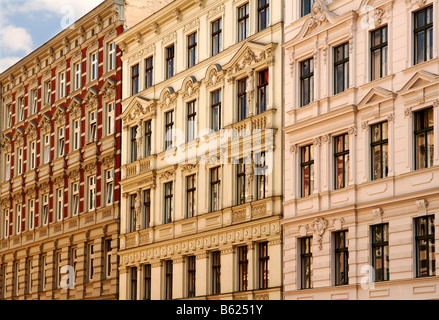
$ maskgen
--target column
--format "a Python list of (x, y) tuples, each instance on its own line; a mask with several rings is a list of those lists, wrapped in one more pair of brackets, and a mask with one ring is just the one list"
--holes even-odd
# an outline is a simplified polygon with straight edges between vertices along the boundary
[(358, 130), (356, 126), (352, 126), (348, 131), (349, 137), (349, 177), (348, 186), (352, 186), (356, 184), (356, 177), (357, 169), (356, 171), (357, 163), (357, 159), (356, 152), (357, 148), (356, 139), (358, 132)]
[[(283, 256), (282, 243), (281, 239), (276, 239), (274, 240), (270, 240), (268, 244), (268, 252), (269, 258), (268, 263), (269, 277), (269, 281), (268, 283), (270, 288), (275, 287), (281, 287), (283, 282), (283, 269), (282, 265), (283, 261)], [(276, 296), (275, 299), (281, 299), (281, 296)]]
[[(221, 250), (221, 294), (231, 294), (234, 290), (235, 276), (236, 272), (235, 261), (235, 249), (232, 247), (225, 249)], [(223, 272), (227, 270), (230, 272)]]
[(178, 257), (180, 258), (173, 259), (173, 278), (172, 283), (173, 287), (172, 292), (172, 299), (179, 299), (184, 298), (187, 296), (185, 291), (184, 290), (185, 286), (184, 285), (187, 279), (186, 273), (185, 262), (184, 258), (182, 257)]
[(129, 300), (128, 291), (129, 285), (128, 287), (129, 279), (129, 271), (128, 267), (124, 266), (120, 266), (122, 267), (119, 267), (119, 300)]
[(163, 276), (162, 272), (163, 270), (161, 261), (151, 263), (151, 280), (152, 284), (151, 289), (151, 300), (162, 300), (163, 298), (162, 291), (163, 283)]
[(209, 280), (208, 273), (208, 255), (207, 253), (203, 253), (196, 256), (196, 292), (195, 290), (196, 296), (203, 296), (208, 295), (208, 289), (209, 285), (208, 278)]

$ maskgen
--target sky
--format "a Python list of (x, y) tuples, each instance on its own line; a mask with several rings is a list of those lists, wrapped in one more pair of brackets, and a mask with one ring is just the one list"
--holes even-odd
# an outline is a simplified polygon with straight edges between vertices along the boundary
[(36, 49), (48, 41), (64, 29), (72, 26), (72, 24), (101, 3), (104, 0), (0, 0), (0, 74), (4, 71)]

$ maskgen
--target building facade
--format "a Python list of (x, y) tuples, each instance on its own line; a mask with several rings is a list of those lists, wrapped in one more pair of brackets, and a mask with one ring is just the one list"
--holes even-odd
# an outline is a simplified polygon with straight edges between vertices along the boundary
[(1, 207), (0, 226), (0, 299), (54, 299), (58, 300), (81, 299), (118, 299), (118, 261), (117, 252), (119, 237), (120, 200), (119, 195), (121, 131), (119, 118), (121, 111), (121, 85), (122, 75), (119, 50), (113, 41), (123, 30), (124, 1), (107, 0), (36, 50), (0, 75), (2, 85), (0, 116), (1, 124), (0, 191)]
[(283, 228), (284, 232), (284, 299), (439, 299), (437, 254), (439, 217), (439, 134), (439, 5), (437, 1), (338, 0), (334, 1), (286, 1), (285, 54), (285, 192)]
[(120, 264), (120, 299), (142, 300), (189, 299), (282, 299), (282, 246), (281, 242), (283, 143), (282, 125), (283, 51), (283, 1), (228, 0), (222, 1), (203, 1), (184, 0), (173, 2), (128, 30), (115, 40), (123, 52), (122, 150)]

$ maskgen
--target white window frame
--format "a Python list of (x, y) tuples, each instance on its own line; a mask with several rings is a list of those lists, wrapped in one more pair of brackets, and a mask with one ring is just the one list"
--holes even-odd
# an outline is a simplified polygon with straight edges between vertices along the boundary
[(111, 135), (114, 134), (114, 129), (115, 107), (115, 103), (113, 102), (111, 102), (107, 104), (107, 128), (106, 126), (107, 135)]
[(74, 64), (74, 89), (75, 91), (80, 89), (81, 87), (82, 77), (81, 66), (81, 62), (77, 62), (79, 63)]
[(10, 229), (10, 210), (9, 208), (5, 208), (3, 213), (4, 215), (4, 238), (8, 238), (10, 235), (9, 231)]
[(93, 280), (94, 272), (94, 244), (90, 243), (92, 244), (88, 244), (87, 248), (88, 262), (88, 269), (87, 271), (88, 275), (88, 279), (89, 281)]
[(72, 216), (79, 216), (80, 204), (79, 183), (77, 182), (72, 184)]
[[(49, 194), (47, 193), (42, 195), (42, 201), (41, 220), (41, 225), (43, 226), (47, 226), (49, 223), (49, 209), (50, 211), (49, 204)], [(47, 211), (46, 214), (45, 216), (45, 211)]]
[(66, 95), (66, 72), (62, 72), (60, 73), (59, 74), (59, 99), (61, 99), (65, 97)]
[(43, 164), (46, 164), (50, 162), (50, 153), (51, 149), (50, 144), (50, 134), (46, 134), (43, 138)]
[(116, 65), (116, 46), (115, 42), (112, 42), (107, 44), (108, 46), (108, 70), (106, 71), (111, 71), (115, 69)]
[(6, 106), (6, 124), (6, 128), (11, 128), (12, 126), (12, 104), (10, 104)]
[(51, 103), (52, 87), (51, 81), (49, 80), (44, 83), (44, 93), (45, 91), (44, 99), (44, 103), (48, 105), (52, 104)]
[(89, 114), (89, 142), (93, 142), (97, 141), (97, 111), (95, 110), (96, 111), (91, 111)]
[(73, 120), (73, 151), (75, 151), (79, 149), (81, 144), (81, 121), (80, 119), (77, 119)]
[(15, 234), (17, 235), (21, 234), (22, 230), (22, 203), (21, 205), (20, 203), (16, 205), (16, 211), (15, 218), (16, 216), (15, 227)]
[(23, 147), (21, 147), (17, 149), (17, 176), (23, 174), (23, 170), (24, 166), (23, 167), (24, 157), (24, 151)]
[(35, 199), (30, 199), (28, 203), (29, 210), (28, 225), (28, 229), (29, 231), (34, 230), (35, 226)]
[(114, 199), (114, 171), (112, 170), (107, 170), (105, 174), (106, 180), (105, 190), (106, 196), (106, 205), (110, 205), (113, 203)]
[(88, 178), (88, 210), (89, 212), (95, 209), (96, 207), (96, 176), (91, 176), (89, 177)]
[(32, 89), (32, 104), (31, 113), (32, 115), (37, 113), (38, 109), (38, 89), (34, 89), (33, 91)]
[(57, 220), (58, 222), (63, 220), (64, 198), (64, 188), (59, 188), (61, 189), (57, 189), (56, 193), (57, 201), (56, 214), (57, 212)]
[(62, 157), (65, 156), (66, 152), (65, 147), (66, 149), (65, 138), (65, 129), (64, 127), (60, 127), (59, 129), (58, 127), (58, 147), (57, 145), (58, 153), (58, 157)]
[(18, 121), (16, 122), (20, 122), (24, 120), (25, 108), (25, 100), (24, 96), (18, 99)]
[(5, 177), (4, 181), (6, 181), (10, 180), (11, 176), (11, 153), (7, 153), (5, 156)]
[(90, 81), (93, 81), (97, 79), (98, 77), (98, 53), (97, 51), (90, 54)]
[(34, 170), (36, 168), (37, 150), (37, 144), (36, 140), (30, 142), (30, 156), (29, 158), (30, 162), (29, 166), (30, 170)]

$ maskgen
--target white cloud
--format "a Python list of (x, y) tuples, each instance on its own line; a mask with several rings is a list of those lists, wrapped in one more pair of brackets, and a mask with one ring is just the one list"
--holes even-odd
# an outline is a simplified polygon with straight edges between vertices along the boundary
[(9, 57), (1, 58), (0, 61), (0, 73), (4, 72), (6, 70), (22, 59), (22, 57), (17, 57), (13, 56), (15, 57)]
[(23, 52), (26, 54), (31, 53), (33, 44), (31, 36), (26, 29), (9, 25), (10, 26), (3, 27), (0, 31), (0, 46), (5, 54), (12, 53)]

